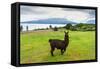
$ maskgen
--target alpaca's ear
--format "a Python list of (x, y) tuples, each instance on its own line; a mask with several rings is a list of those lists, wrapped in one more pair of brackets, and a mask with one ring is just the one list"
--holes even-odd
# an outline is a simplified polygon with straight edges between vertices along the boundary
[(68, 30), (67, 32), (65, 31), (63, 32), (66, 34), (70, 33), (69, 32)]

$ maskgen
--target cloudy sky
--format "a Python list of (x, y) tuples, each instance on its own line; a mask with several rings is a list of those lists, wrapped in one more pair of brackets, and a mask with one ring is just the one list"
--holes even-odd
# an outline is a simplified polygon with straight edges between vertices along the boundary
[(51, 18), (66, 18), (66, 20), (68, 20), (79, 23), (81, 22), (85, 22), (89, 20), (95, 20), (95, 10), (91, 9), (78, 9), (68, 8), (64, 8), (50, 7), (46, 7), (32, 6), (22, 6), (24, 5), (20, 6), (20, 10), (21, 16), (20, 15), (21, 19), (20, 18), (21, 22), (29, 21), (34, 20), (46, 19)]

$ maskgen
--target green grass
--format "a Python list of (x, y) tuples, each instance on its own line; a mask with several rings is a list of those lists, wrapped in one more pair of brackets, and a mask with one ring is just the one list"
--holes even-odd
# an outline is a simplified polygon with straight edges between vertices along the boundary
[(50, 46), (48, 40), (51, 39), (64, 39), (64, 34), (63, 30), (58, 31), (56, 32), (48, 30), (44, 31), (35, 31), (31, 32), (21, 33), (21, 39), (20, 37), (21, 42), (20, 45), (21, 43), (20, 48), (20, 62), (21, 64), (28, 63), (35, 63), (48, 62), (52, 62), (67, 61), (85, 60), (88, 60), (95, 59), (95, 32), (93, 31), (84, 32), (78, 31), (70, 31), (69, 34), (70, 40), (69, 45), (66, 52), (62, 56), (60, 50), (55, 50), (54, 53), (55, 56), (53, 57), (51, 56), (50, 51)]

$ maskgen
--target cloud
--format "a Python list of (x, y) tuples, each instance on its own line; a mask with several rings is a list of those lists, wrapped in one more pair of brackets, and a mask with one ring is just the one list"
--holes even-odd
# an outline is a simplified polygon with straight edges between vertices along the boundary
[(50, 7), (46, 7), (32, 6), (21, 6), (21, 10), (20, 8), (21, 14), (21, 20), (20, 18), (21, 22), (25, 21), (36, 20), (42, 19), (55, 18), (67, 18), (65, 19), (80, 23), (81, 22), (86, 22), (88, 20), (96, 18), (95, 17), (95, 10), (89, 9), (78, 9), (68, 8), (64, 8)]
[(45, 12), (38, 10), (41, 9), (41, 7), (37, 7), (33, 6), (35, 7), (31, 6), (23, 6), (19, 7), (22, 9), (20, 11), (22, 15), (33, 14), (43, 14)]
[(74, 8), (76, 9), (70, 8), (63, 8), (63, 10), (68, 11), (74, 11), (72, 12), (77, 11), (78, 11), (89, 14), (89, 17), (94, 18), (95, 18), (95, 10), (91, 9), (82, 9)]

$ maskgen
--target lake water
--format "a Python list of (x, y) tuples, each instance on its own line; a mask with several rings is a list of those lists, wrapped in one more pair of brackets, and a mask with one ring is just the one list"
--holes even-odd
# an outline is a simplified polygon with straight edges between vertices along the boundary
[(50, 25), (54, 28), (55, 27), (63, 27), (67, 24), (33, 24), (24, 23), (20, 23), (20, 27), (21, 25), (23, 27), (22, 31), (26, 31), (26, 27), (28, 26), (28, 30), (30, 30), (41, 29), (45, 28), (43, 29), (48, 28), (49, 28)]

